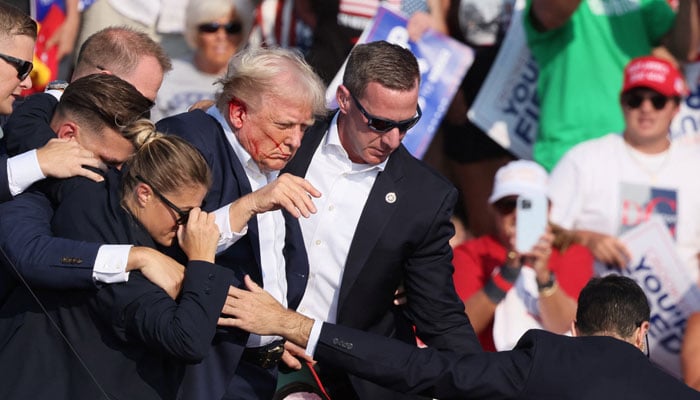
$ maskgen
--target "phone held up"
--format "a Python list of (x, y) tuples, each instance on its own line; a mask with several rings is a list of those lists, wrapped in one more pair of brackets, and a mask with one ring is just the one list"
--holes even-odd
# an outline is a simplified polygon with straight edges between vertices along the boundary
[(518, 196), (516, 206), (516, 251), (521, 254), (530, 252), (539, 239), (544, 233), (547, 225), (548, 201), (547, 196), (543, 193), (541, 194), (526, 196)]

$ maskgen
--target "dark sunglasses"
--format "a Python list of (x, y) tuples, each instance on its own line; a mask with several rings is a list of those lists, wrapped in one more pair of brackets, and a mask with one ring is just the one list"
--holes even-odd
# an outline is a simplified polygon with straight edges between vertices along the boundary
[(358, 109), (367, 120), (367, 126), (372, 130), (379, 133), (385, 133), (397, 127), (399, 131), (402, 134), (417, 124), (423, 114), (419, 105), (417, 107), (417, 115), (413, 118), (401, 121), (395, 121), (377, 117), (367, 112), (352, 93), (349, 93)]
[(33, 62), (27, 61), (14, 57), (0, 53), (0, 59), (4, 60), (10, 64), (16, 69), (17, 73), (17, 77), (20, 81), (24, 81), (33, 69)]
[(501, 215), (507, 215), (511, 214), (515, 210), (517, 203), (517, 197), (512, 198), (506, 198), (496, 201), (493, 205), (497, 212)]
[(238, 34), (242, 32), (242, 23), (235, 21), (231, 21), (225, 24), (222, 24), (214, 22), (201, 24), (198, 27), (198, 31), (202, 33), (214, 33), (223, 28), (227, 34), (233, 35), (234, 34)]
[(663, 109), (666, 105), (670, 98), (666, 96), (656, 93), (652, 93), (644, 94), (637, 92), (629, 92), (624, 95), (623, 98), (624, 103), (630, 108), (635, 109), (641, 106), (646, 99), (650, 100), (654, 109), (659, 110)]
[(174, 211), (179, 216), (176, 220), (176, 225), (184, 225), (187, 223), (191, 210), (183, 210), (175, 205), (163, 195), (151, 184), (149, 182), (139, 175), (136, 175), (136, 179), (140, 181), (145, 184), (149, 185), (154, 193), (163, 203)]

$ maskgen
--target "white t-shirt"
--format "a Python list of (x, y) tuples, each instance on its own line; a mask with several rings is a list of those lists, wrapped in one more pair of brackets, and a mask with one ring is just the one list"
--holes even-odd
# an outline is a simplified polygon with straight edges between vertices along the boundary
[(696, 176), (700, 168), (700, 145), (674, 142), (666, 152), (651, 156), (637, 152), (626, 144), (620, 134), (609, 134), (600, 138), (584, 142), (569, 150), (555, 167), (550, 176), (549, 187), (552, 204), (551, 220), (565, 228), (591, 231), (616, 236), (646, 220), (652, 215), (661, 215), (674, 238), (678, 254), (688, 269), (691, 278), (697, 281), (699, 274), (697, 255), (700, 251), (700, 186)]
[(214, 83), (221, 77), (217, 75), (206, 74), (196, 69), (191, 61), (179, 59), (172, 60), (173, 69), (165, 75), (162, 86), (158, 92), (155, 104), (152, 110), (151, 119), (157, 121), (163, 118), (187, 111), (192, 105), (198, 101), (207, 99), (214, 100), (215, 96), (220, 87)]

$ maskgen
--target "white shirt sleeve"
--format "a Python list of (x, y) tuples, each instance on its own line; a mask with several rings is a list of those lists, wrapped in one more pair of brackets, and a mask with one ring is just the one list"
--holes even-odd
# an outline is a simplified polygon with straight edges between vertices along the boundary
[(229, 212), (231, 203), (230, 203), (214, 211), (215, 217), (215, 222), (219, 228), (220, 236), (217, 248), (217, 254), (222, 252), (238, 241), (242, 237), (246, 235), (248, 230), (246, 225), (241, 232), (233, 232), (230, 225)]
[(93, 280), (105, 283), (119, 283), (128, 281), (129, 274), (126, 270), (130, 248), (134, 247), (131, 245), (102, 245), (99, 249), (95, 260), (95, 264), (93, 270)]
[(315, 319), (307, 344), (305, 354), (311, 357), (313, 357), (320, 335), (323, 323), (321, 320)]
[(9, 188), (12, 195), (15, 196), (21, 193), (35, 182), (46, 178), (40, 168), (36, 153), (36, 149), (34, 149), (9, 158), (7, 161), (7, 172)]

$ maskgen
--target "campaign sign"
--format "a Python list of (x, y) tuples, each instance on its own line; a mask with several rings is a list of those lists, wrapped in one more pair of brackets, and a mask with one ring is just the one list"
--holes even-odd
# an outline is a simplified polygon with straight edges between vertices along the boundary
[(536, 62), (533, 58), (526, 42), (522, 18), (522, 4), (516, 3), (516, 10), (512, 17), (510, 25), (498, 54), (481, 88), (468, 113), (468, 118), (491, 137), (496, 142), (519, 158), (532, 160), (532, 150), (537, 134), (539, 123), (539, 101), (537, 95), (537, 83), (539, 72)]
[[(406, 18), (389, 10), (384, 7), (380, 7), (375, 17), (358, 40), (358, 44), (384, 40), (411, 50), (418, 60), (421, 76), (419, 95), (419, 102), (422, 112), (422, 117), (418, 124), (409, 130), (403, 141), (404, 146), (417, 158), (422, 158), (467, 71), (473, 62), (473, 49), (451, 38), (433, 30), (429, 30), (416, 42), (411, 41), (408, 36)], [(327, 88), (326, 97), (329, 108), (337, 108), (337, 103), (335, 98), (338, 85), (342, 83), (342, 77), (345, 67), (345, 63)]]
[(680, 361), (680, 350), (688, 316), (694, 312), (700, 310), (700, 289), (690, 277), (687, 270), (676, 253), (674, 244), (667, 228), (662, 219), (656, 216), (621, 235), (620, 238), (632, 254), (632, 260), (626, 269), (620, 270), (597, 263), (596, 274), (603, 275), (618, 273), (631, 277), (639, 284), (646, 294), (651, 307), (650, 327), (648, 335), (651, 359), (674, 376), (681, 378)]
[(692, 142), (700, 139), (699, 133), (700, 131), (700, 62), (689, 63), (684, 66), (684, 71), (690, 94), (686, 97), (682, 99), (679, 112), (673, 119), (670, 129), (670, 135), (675, 140), (680, 140)]

